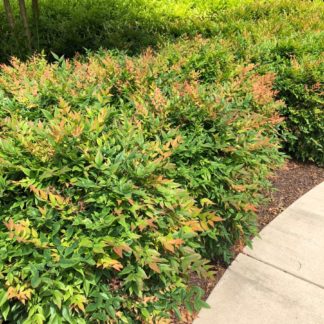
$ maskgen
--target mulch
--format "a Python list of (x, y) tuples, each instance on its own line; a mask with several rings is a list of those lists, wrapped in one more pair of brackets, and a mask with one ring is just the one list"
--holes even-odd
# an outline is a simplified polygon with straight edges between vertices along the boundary
[[(324, 169), (313, 164), (307, 164), (294, 161), (288, 160), (284, 166), (273, 174), (269, 179), (273, 186), (272, 190), (264, 191), (263, 193), (266, 198), (266, 203), (259, 207), (257, 212), (258, 220), (258, 226), (260, 230), (269, 223), (286, 208), (303, 195), (317, 185), (324, 181)], [(203, 280), (194, 276), (191, 279), (191, 285), (197, 285), (205, 291), (205, 301), (212, 290), (221, 278), (227, 268), (227, 266), (221, 263), (214, 264), (214, 265), (215, 277), (211, 280)], [(183, 318), (181, 322), (177, 320), (172, 321), (172, 323), (176, 323), (187, 324), (192, 323), (197, 314), (190, 314), (183, 310)]]
[(259, 228), (261, 229), (274, 219), (279, 214), (299, 198), (314, 187), (324, 181), (324, 169), (313, 164), (305, 164), (293, 161), (288, 161), (284, 167), (277, 171), (270, 179), (274, 187), (275, 191), (271, 192), (265, 192), (265, 196), (269, 199), (267, 204), (259, 207), (258, 212), (258, 216)]

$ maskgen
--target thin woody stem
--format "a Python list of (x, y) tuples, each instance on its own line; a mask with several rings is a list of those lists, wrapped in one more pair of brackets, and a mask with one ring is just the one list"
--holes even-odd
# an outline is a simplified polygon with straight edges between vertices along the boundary
[(5, 10), (8, 22), (12, 32), (14, 35), (15, 29), (15, 23), (13, 14), (10, 2), (9, 0), (3, 0)]
[(25, 0), (19, 0), (20, 14), (22, 19), (25, 32), (27, 39), (27, 41), (28, 47), (30, 51), (32, 50), (31, 41), (31, 34), (28, 22), (27, 13), (26, 9)]

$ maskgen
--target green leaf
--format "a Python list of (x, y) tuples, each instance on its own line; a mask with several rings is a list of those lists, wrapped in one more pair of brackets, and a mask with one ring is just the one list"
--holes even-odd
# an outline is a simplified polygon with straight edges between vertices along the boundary
[(3, 289), (1, 289), (0, 292), (0, 307), (2, 307), (6, 302), (8, 300), (7, 295), (7, 291)]
[(3, 316), (4, 320), (7, 320), (10, 310), (10, 306), (8, 302), (6, 303), (1, 307), (0, 306), (1, 314)]
[(100, 167), (102, 165), (103, 161), (103, 156), (101, 150), (99, 149), (96, 155), (95, 160), (96, 165)]
[(116, 313), (114, 309), (111, 305), (108, 305), (107, 308), (108, 313), (114, 320), (116, 317)]
[(40, 284), (41, 283), (41, 279), (38, 275), (38, 271), (36, 275), (35, 273), (34, 275), (31, 279), (31, 284), (33, 288), (37, 288)]
[(45, 318), (43, 315), (38, 313), (39, 314), (35, 314), (33, 317), (33, 323), (39, 324), (43, 324), (46, 319)]
[(61, 309), (62, 305), (63, 295), (60, 291), (56, 290), (55, 290), (52, 292), (53, 296), (53, 301), (56, 306), (60, 309)]
[(51, 120), (54, 118), (52, 115), (48, 110), (43, 109), (41, 110), (43, 114), (49, 122)]
[(81, 260), (79, 259), (74, 258), (70, 259), (61, 258), (59, 262), (60, 267), (64, 268), (65, 269), (72, 268), (79, 264)]
[(93, 245), (92, 241), (88, 238), (86, 237), (84, 237), (80, 240), (79, 247), (87, 247), (89, 248), (93, 246)]
[(141, 312), (143, 316), (147, 319), (151, 316), (150, 315), (149, 311), (145, 308), (141, 308)]
[(98, 304), (94, 303), (92, 303), (88, 305), (85, 310), (87, 312), (93, 312), (99, 309), (100, 308)]

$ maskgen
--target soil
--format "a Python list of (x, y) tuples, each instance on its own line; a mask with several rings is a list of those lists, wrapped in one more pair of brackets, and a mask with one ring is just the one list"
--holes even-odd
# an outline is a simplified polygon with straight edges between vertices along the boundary
[(272, 192), (266, 192), (265, 195), (269, 200), (267, 204), (260, 206), (257, 213), (258, 215), (259, 228), (261, 229), (274, 219), (274, 218), (295, 201), (307, 192), (324, 180), (324, 169), (312, 164), (304, 164), (292, 161), (288, 161), (285, 166), (277, 171), (270, 179), (275, 190)]
[[(260, 230), (270, 222), (285, 209), (304, 194), (323, 181), (324, 181), (324, 168), (320, 168), (313, 164), (307, 164), (288, 160), (283, 167), (275, 172), (269, 179), (273, 186), (273, 190), (265, 191), (263, 193), (266, 198), (266, 203), (258, 208), (257, 212), (258, 220), (258, 225)], [(220, 263), (214, 265), (215, 277), (211, 280), (204, 280), (194, 277), (191, 278), (191, 285), (197, 285), (205, 291), (205, 301), (212, 290), (221, 278), (226, 270), (227, 266)], [(184, 324), (192, 323), (197, 314), (190, 314), (183, 310), (183, 320), (180, 322), (175, 320), (171, 323)]]

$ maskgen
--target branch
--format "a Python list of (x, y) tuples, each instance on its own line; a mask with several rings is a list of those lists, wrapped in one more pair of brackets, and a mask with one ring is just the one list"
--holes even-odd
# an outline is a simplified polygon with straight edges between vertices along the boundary
[(19, 0), (20, 13), (23, 23), (26, 36), (27, 37), (28, 47), (30, 51), (32, 50), (31, 41), (31, 35), (28, 22), (27, 13), (26, 9), (25, 0)]
[(13, 34), (14, 34), (15, 30), (15, 23), (13, 14), (10, 2), (9, 0), (3, 0), (5, 10), (8, 22)]

